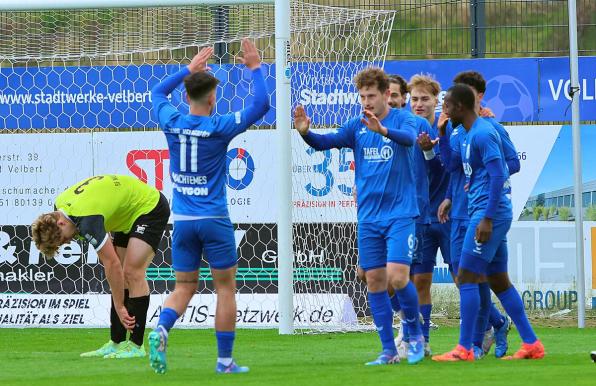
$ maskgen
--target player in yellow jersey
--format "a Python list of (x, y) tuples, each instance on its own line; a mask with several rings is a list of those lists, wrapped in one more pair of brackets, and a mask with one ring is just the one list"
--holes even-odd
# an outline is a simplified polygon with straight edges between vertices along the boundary
[[(146, 356), (143, 345), (146, 317), (149, 304), (149, 287), (145, 277), (147, 268), (156, 252), (170, 215), (169, 205), (166, 198), (157, 190), (133, 177), (120, 175), (100, 175), (83, 180), (67, 189), (56, 198), (55, 205), (56, 211), (40, 215), (31, 226), (32, 237), (37, 247), (45, 256), (53, 257), (61, 246), (76, 238), (90, 243), (95, 249), (104, 268), (112, 293), (110, 341), (97, 350), (81, 354), (82, 357), (129, 358)], [(126, 340), (127, 330), (131, 331), (130, 340)]]

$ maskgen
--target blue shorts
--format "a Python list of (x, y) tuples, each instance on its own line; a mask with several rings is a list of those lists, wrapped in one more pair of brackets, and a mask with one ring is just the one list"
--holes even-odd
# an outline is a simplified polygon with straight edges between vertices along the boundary
[[(502, 270), (504, 265), (506, 267), (508, 257), (507, 248), (507, 241), (506, 237), (511, 225), (512, 219), (498, 220), (493, 220), (493, 231), (490, 239), (484, 244), (476, 242), (475, 237), (476, 228), (483, 217), (483, 213), (479, 213), (471, 218), (465, 237), (462, 252), (462, 256), (466, 255), (466, 262), (460, 261), (460, 267), (464, 267), (472, 272), (490, 274)], [(487, 268), (486, 272), (478, 272), (473, 269), (475, 265), (479, 267), (486, 264)], [(483, 260), (483, 262), (474, 262), (473, 258)], [(473, 259), (468, 261), (469, 258)]]
[(414, 219), (394, 219), (396, 220), (383, 221), (371, 223), (358, 223), (359, 266), (366, 271), (377, 268), (386, 267), (387, 262), (410, 265), (417, 245), (417, 241), (415, 235), (415, 223)]
[(451, 256), (450, 263), (453, 274), (457, 275), (464, 241), (467, 230), (469, 224), (469, 220), (464, 220), (452, 219), (451, 221), (450, 242), (451, 240), (450, 247)]
[(186, 272), (198, 271), (200, 265), (203, 253), (211, 268), (218, 269), (225, 269), (230, 268), (236, 265), (238, 260), (234, 235), (234, 228), (229, 218), (210, 218), (201, 220), (174, 221), (172, 248), (173, 271)]
[(451, 221), (444, 224), (438, 223), (431, 223), (424, 235), (424, 240), (422, 246), (422, 257), (421, 264), (417, 264), (416, 267), (412, 266), (412, 274), (425, 273), (432, 273), (436, 265), (437, 253), (440, 248), (445, 263), (450, 264), (451, 256), (450, 249), (450, 239)]
[(417, 241), (413, 259), (412, 261), (410, 274), (412, 275), (433, 272), (434, 267), (435, 263), (424, 259), (424, 250), (426, 247), (428, 239), (428, 233), (430, 229), (431, 224), (422, 224), (416, 223), (416, 239)]

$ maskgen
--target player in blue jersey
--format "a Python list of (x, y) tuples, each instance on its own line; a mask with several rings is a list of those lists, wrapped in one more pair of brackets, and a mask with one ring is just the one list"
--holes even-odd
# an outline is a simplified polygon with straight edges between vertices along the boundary
[(395, 74), (391, 75), (388, 75), (389, 79), (389, 88), (390, 92), (389, 97), (389, 102), (390, 107), (395, 108), (405, 108), (407, 103), (407, 95), (409, 91), (408, 85), (406, 80), (402, 76)]
[[(436, 162), (440, 168), (440, 162), (436, 159), (428, 161), (420, 147), (415, 144), (414, 149), (414, 159), (417, 202), (419, 207), (420, 215), (416, 220), (416, 229), (415, 250), (410, 272), (412, 280), (417, 289), (423, 322), (422, 327), (422, 332), (425, 339), (425, 357), (430, 355), (429, 337), (430, 317), (430, 283), (432, 279), (432, 266), (429, 280), (427, 272), (420, 268), (426, 265), (423, 261), (423, 253), (426, 243), (426, 235), (429, 229), (431, 222), (429, 191), (429, 178), (430, 170)], [(406, 104), (406, 95), (409, 89), (407, 82), (400, 75), (389, 75), (390, 89), (389, 105), (394, 108), (404, 108)], [(407, 324), (403, 318), (398, 336), (395, 341), (401, 358), (407, 357), (409, 336)], [(431, 129), (430, 123), (422, 117), (416, 115), (417, 129), (416, 134), (429, 133)], [(401, 308), (397, 296), (391, 296), (391, 302), (394, 312), (399, 312)]]
[[(489, 309), (483, 308), (479, 316), (480, 323), (477, 325), (474, 339), (474, 344), (476, 356), (479, 357), (488, 353), (493, 343), (495, 343), (495, 356), (499, 358), (503, 357), (506, 353), (508, 349), (508, 344), (507, 337), (511, 327), (511, 322), (508, 316), (502, 315), (492, 302)], [(486, 90), (486, 82), (483, 76), (479, 72), (473, 71), (465, 71), (457, 74), (454, 79), (454, 83), (458, 83), (465, 84), (471, 87), (475, 97), (475, 108), (479, 115), (491, 123), (498, 133), (502, 143), (505, 158), (510, 176), (516, 173), (520, 170), (520, 164), (517, 151), (506, 130), (499, 122), (494, 119), (494, 115), (486, 108), (481, 106), (482, 99)], [(488, 292), (485, 284), (480, 284), (481, 291)], [(486, 327), (482, 327), (481, 323), (485, 323)], [(484, 314), (488, 311), (488, 315)], [(478, 349), (480, 346), (482, 350)]]
[[(423, 237), (428, 219), (427, 210), (422, 208), (428, 208), (428, 195), (423, 193), (428, 191), (428, 187), (427, 168), (420, 153), (415, 150), (415, 177), (416, 183), (417, 201), (420, 211), (423, 215), (419, 216), (416, 220), (416, 229), (415, 250), (412, 261), (412, 266), (416, 261), (420, 260), (419, 252), (423, 243)], [(407, 331), (407, 324), (401, 312), (401, 306), (392, 286), (388, 286), (388, 290), (393, 311), (399, 314), (401, 319), (400, 327), (398, 335), (395, 339), (395, 343), (399, 353), (400, 359), (406, 359), (409, 346), (409, 335)], [(394, 74), (388, 76), (389, 82), (389, 96), (388, 103), (390, 107), (400, 109), (406, 107), (406, 100), (408, 92), (408, 85), (405, 79), (399, 75)], [(417, 120), (417, 133), (428, 129), (421, 120)], [(365, 270), (358, 266), (358, 276), (362, 281), (366, 282)]]
[[(518, 329), (523, 342), (522, 348), (508, 359), (541, 359), (544, 355), (544, 347), (537, 338), (526, 316), (521, 298), (510, 281), (507, 272), (507, 245), (506, 236), (512, 220), (511, 191), (508, 172), (500, 136), (491, 124), (477, 115), (475, 96), (471, 88), (463, 84), (457, 84), (448, 90), (444, 103), (444, 109), (455, 127), (465, 130), (467, 134), (463, 142), (459, 153), (451, 152), (455, 159), (458, 154), (463, 164), (468, 190), (468, 210), (470, 221), (464, 240), (457, 279), (459, 284), (461, 324), (459, 344), (450, 352), (432, 358), (437, 361), (474, 361), (473, 337), (480, 308), (490, 304), (490, 292), (480, 291), (479, 284), (487, 280)], [(441, 139), (449, 143), (449, 138), (445, 134)], [(448, 163), (450, 157), (444, 154)]]
[[(459, 260), (464, 237), (469, 223), (467, 195), (459, 193), (464, 192), (465, 180), (461, 163), (456, 161), (446, 166), (451, 175), (451, 179), (445, 200), (441, 204), (439, 208), (439, 214), (441, 221), (446, 222), (452, 219), (451, 238), (452, 272), (457, 275)], [(477, 360), (488, 353), (492, 344), (496, 341), (495, 350), (496, 357), (500, 358), (506, 354), (508, 347), (507, 336), (510, 329), (511, 323), (508, 317), (502, 315), (491, 301), (489, 308), (483, 308), (479, 316), (480, 322), (474, 335), (474, 349)], [(478, 115), (489, 121), (498, 132), (503, 144), (503, 148), (508, 168), (511, 174), (518, 172), (520, 168), (517, 151), (504, 128), (494, 120), (494, 116), (488, 108), (482, 108), (480, 103), (486, 88), (486, 84), (481, 74), (471, 71), (459, 73), (455, 78), (453, 82), (465, 84), (471, 87), (475, 95), (475, 110)], [(447, 123), (451, 147), (454, 152), (458, 152), (466, 132), (460, 127), (453, 128), (447, 120), (447, 114), (441, 114), (439, 120)], [(488, 285), (480, 283), (481, 291), (488, 292)], [(447, 144), (444, 140), (441, 147)], [(458, 193), (453, 196), (452, 192)], [(426, 141), (430, 144), (428, 137)], [(487, 318), (490, 323), (486, 323)]]
[[(247, 367), (238, 366), (233, 359), (232, 352), (235, 337), (236, 303), (235, 299), (237, 256), (234, 238), (234, 230), (228, 214), (225, 185), (227, 147), (232, 139), (245, 131), (268, 111), (270, 106), (265, 82), (260, 67), (261, 61), (256, 47), (249, 39), (242, 40), (243, 62), (252, 72), (254, 88), (254, 99), (246, 109), (221, 116), (212, 116), (216, 103), (217, 79), (208, 72), (207, 62), (214, 51), (211, 47), (201, 49), (188, 66), (168, 77), (152, 89), (153, 111), (166, 137), (170, 154), (170, 174), (173, 184), (173, 197), (172, 208), (174, 223), (172, 251), (173, 268), (176, 273), (176, 288), (165, 301), (159, 319), (157, 328), (149, 335), (151, 367), (158, 373), (165, 374), (168, 333), (180, 315), (185, 312), (188, 304), (198, 287), (198, 272), (202, 254), (209, 263), (217, 297), (215, 325), (218, 354), (216, 373), (240, 373), (249, 371)], [(183, 114), (169, 102), (168, 95), (183, 81), (190, 105), (190, 114)]]
[(355, 170), (355, 184), (357, 189), (359, 266), (365, 271), (370, 309), (382, 344), (383, 351), (376, 360), (366, 363), (370, 365), (380, 365), (396, 363), (399, 359), (393, 338), (392, 323), (393, 315), (387, 288), (388, 284), (394, 288), (406, 320), (410, 334), (410, 343), (408, 353), (408, 363), (417, 363), (424, 358), (424, 339), (420, 330), (418, 301), (415, 286), (409, 281), (410, 265), (413, 257), (415, 240), (415, 218), (419, 216), (415, 187), (415, 178), (413, 169), (416, 132), (417, 123), (413, 115), (406, 110), (392, 109), (388, 104), (389, 92), (389, 79), (383, 70), (378, 68), (368, 68), (358, 73), (355, 80), (364, 114), (346, 121), (337, 131), (326, 134), (316, 134), (309, 130), (310, 120), (302, 106), (295, 108), (293, 124), (307, 144), (318, 150), (347, 147), (354, 150)]
[(475, 108), (479, 115), (489, 122), (495, 129), (498, 133), (502, 142), (505, 159), (508, 166), (510, 175), (517, 173), (520, 169), (520, 164), (517, 151), (508, 134), (504, 127), (494, 118), (494, 114), (487, 108), (481, 105), (486, 89), (486, 82), (482, 74), (475, 71), (466, 71), (457, 74), (453, 81), (456, 84), (465, 84), (471, 87), (475, 97)]
[[(418, 143), (427, 161), (429, 184), (429, 225), (424, 235), (424, 241), (421, 245), (421, 258), (419, 263), (412, 266), (412, 276), (418, 292), (423, 323), (422, 327), (426, 342), (425, 347), (425, 355), (431, 355), (429, 340), (430, 332), (430, 317), (432, 309), (431, 290), (432, 279), (438, 250), (440, 249), (444, 260), (448, 265), (450, 261), (450, 251), (449, 240), (450, 222), (442, 224), (437, 219), (437, 210), (444, 197), (449, 181), (449, 175), (445, 170), (441, 162), (438, 144), (434, 143), (428, 148), (422, 148), (424, 141)], [(438, 122), (438, 116), (435, 112), (440, 91), (440, 84), (431, 77), (423, 75), (416, 75), (411, 78), (408, 86), (410, 91), (410, 103), (413, 113), (428, 122), (428, 129), (419, 134), (420, 139), (426, 137), (437, 138), (438, 134), (436, 126)]]
[[(489, 309), (483, 308), (479, 316), (481, 323), (478, 324), (474, 339), (475, 354), (477, 358), (489, 352), (491, 346), (495, 342), (495, 355), (498, 359), (506, 354), (508, 347), (507, 335), (511, 327), (511, 320), (506, 316), (501, 314), (491, 301)], [(471, 87), (475, 97), (475, 108), (479, 115), (488, 121), (497, 130), (503, 146), (503, 150), (508, 169), (510, 175), (517, 173), (520, 169), (520, 163), (518, 157), (517, 151), (507, 132), (501, 124), (496, 121), (488, 109), (481, 106), (481, 102), (486, 90), (486, 82), (483, 76), (479, 73), (475, 71), (466, 71), (458, 74), (454, 79), (454, 83), (458, 83), (465, 84)], [(460, 247), (463, 239), (463, 235), (460, 231), (460, 238), (457, 242)], [(481, 284), (481, 291), (488, 292), (485, 284)], [(482, 323), (486, 323), (488, 328), (483, 329)], [(488, 315), (484, 314), (488, 311)], [(488, 323), (484, 322), (488, 319)]]

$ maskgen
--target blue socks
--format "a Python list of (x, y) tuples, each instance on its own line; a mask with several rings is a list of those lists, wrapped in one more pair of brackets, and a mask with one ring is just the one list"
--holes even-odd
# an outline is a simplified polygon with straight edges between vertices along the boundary
[(408, 342), (409, 342), (410, 338), (410, 337), (408, 329), (408, 325), (405, 320), (402, 320), (401, 322), (401, 326), (403, 337), (402, 336), (403, 341)]
[(419, 312), (418, 297), (416, 289), (412, 282), (410, 280), (404, 288), (395, 290), (396, 295), (398, 298), (402, 308), (408, 328), (409, 335), (410, 339), (415, 339), (422, 335), (419, 319)]
[[(401, 309), (401, 306), (398, 297), (396, 293), (394, 293), (394, 294), (390, 299), (392, 309), (394, 313), (400, 313)], [(403, 336), (403, 340), (407, 342), (409, 341), (409, 335), (407, 327), (407, 325), (404, 320), (401, 323), (401, 329)]]
[(492, 304), (489, 284), (487, 282), (483, 282), (478, 284), (479, 293), (480, 299), (480, 307), (478, 311), (473, 339), (473, 344), (477, 347), (482, 348), (482, 344), (484, 339), (484, 335), (487, 328), (489, 318), (490, 308)]
[(460, 293), (460, 316), (461, 320), (459, 344), (468, 350), (472, 348), (472, 341), (479, 309), (480, 307), (480, 298), (479, 287), (477, 283), (465, 283), (460, 285), (459, 291)]
[(505, 318), (496, 307), (493, 302), (491, 305), (489, 316), (489, 322), (492, 327), (496, 329), (498, 329), (502, 327), (505, 322)]
[[(401, 305), (400, 305), (398, 297), (396, 293), (394, 293), (394, 294), (390, 299), (392, 309), (394, 313), (400, 313), (401, 309)], [(401, 322), (401, 326), (403, 337), (403, 339), (407, 342), (409, 339), (409, 335), (407, 329), (407, 325), (404, 320)]]
[(392, 309), (395, 313), (399, 313), (401, 310), (401, 306), (399, 302), (398, 296), (394, 293), (394, 294), (390, 299)]
[(370, 292), (369, 290), (368, 295), (369, 304), (373, 318), (375, 324), (382, 344), (383, 351), (387, 350), (395, 353), (397, 351), (395, 346), (392, 326), (393, 318), (393, 312), (392, 312), (390, 299), (387, 291), (375, 292)]
[(175, 323), (179, 316), (174, 309), (170, 308), (164, 308), (161, 312), (159, 317), (158, 326), (162, 326), (163, 327), (168, 331), (173, 327)]
[(535, 342), (537, 338), (530, 324), (524, 309), (522, 300), (514, 286), (511, 287), (497, 295), (503, 307), (514, 323), (519, 333), (521, 338), (524, 343), (531, 344)]
[(425, 342), (429, 342), (430, 326), (430, 317), (432, 309), (432, 304), (424, 304), (420, 305), (420, 312), (422, 315), (423, 320), (422, 329), (422, 333), (425, 339)]
[(235, 331), (216, 331), (215, 333), (217, 341), (218, 353), (218, 358), (232, 358), (232, 353), (235, 336)]

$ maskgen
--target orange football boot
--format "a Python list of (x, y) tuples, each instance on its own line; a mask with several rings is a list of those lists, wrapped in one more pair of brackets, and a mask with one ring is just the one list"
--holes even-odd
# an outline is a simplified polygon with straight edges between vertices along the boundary
[(474, 353), (473, 348), (469, 350), (462, 346), (458, 344), (452, 351), (439, 355), (433, 356), (432, 359), (433, 361), (442, 362), (471, 361), (474, 361)]
[(530, 359), (542, 359), (545, 354), (545, 350), (543, 345), (540, 340), (535, 340), (537, 341), (531, 344), (523, 343), (521, 348), (517, 352), (511, 356), (507, 356), (501, 359), (507, 360)]

